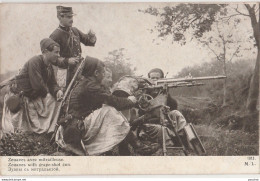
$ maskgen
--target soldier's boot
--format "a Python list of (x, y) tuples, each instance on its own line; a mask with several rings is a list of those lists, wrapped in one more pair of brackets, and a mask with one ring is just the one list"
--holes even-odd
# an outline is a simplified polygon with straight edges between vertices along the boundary
[(81, 143), (81, 135), (80, 124), (81, 122), (74, 120), (72, 120), (69, 125), (68, 125), (64, 128), (63, 137), (64, 141), (66, 144), (66, 150), (73, 153), (77, 155), (83, 156), (87, 154), (86, 153), (84, 149), (82, 144)]
[(151, 144), (152, 145), (147, 145), (140, 141), (132, 131), (130, 131), (126, 138), (126, 141), (134, 148), (135, 152), (141, 155), (150, 155), (156, 152), (160, 147), (161, 146), (157, 143)]
[(118, 151), (120, 156), (130, 156), (131, 154), (131, 153), (128, 147), (128, 143), (126, 139), (125, 139), (119, 144), (118, 149)]

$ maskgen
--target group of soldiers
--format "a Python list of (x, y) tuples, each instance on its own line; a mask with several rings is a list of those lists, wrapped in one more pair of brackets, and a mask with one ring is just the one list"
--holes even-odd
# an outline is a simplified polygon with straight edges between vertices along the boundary
[[(45, 38), (40, 42), (40, 46), (42, 54), (33, 57), (27, 61), (15, 79), (5, 100), (2, 122), (2, 129), (3, 133), (14, 132), (20, 129), (27, 131), (32, 131), (38, 133), (53, 133), (56, 124), (53, 121), (58, 101), (63, 97), (64, 92), (57, 84), (54, 73), (53, 65), (63, 69), (67, 69), (66, 85), (68, 85), (75, 73), (80, 62), (83, 61), (81, 57), (81, 43), (87, 46), (95, 46), (97, 39), (94, 33), (90, 30), (86, 35), (73, 26), (72, 28), (74, 14), (71, 7), (57, 6), (57, 17), (60, 23), (58, 28), (51, 34), (49, 38)], [(96, 58), (87, 56), (85, 59), (85, 64), (81, 74), (81, 78), (74, 86), (70, 93), (68, 106), (66, 114), (70, 116), (69, 124), (64, 125), (59, 128), (56, 134), (56, 143), (65, 150), (69, 150), (78, 155), (98, 155), (111, 150), (114, 146), (119, 145), (119, 155), (130, 155), (128, 144), (130, 144), (138, 154), (144, 155), (153, 153), (159, 149), (159, 143), (147, 145), (139, 141), (136, 136), (131, 130), (128, 120), (122, 115), (120, 111), (135, 107), (137, 100), (135, 96), (131, 95), (127, 97), (118, 97), (110, 93), (112, 72), (107, 69), (102, 61)], [(148, 77), (155, 80), (165, 77), (161, 69), (153, 69), (148, 73)], [(169, 98), (169, 104), (172, 110), (177, 109), (177, 104), (175, 100)], [(182, 124), (186, 124), (185, 118)]]

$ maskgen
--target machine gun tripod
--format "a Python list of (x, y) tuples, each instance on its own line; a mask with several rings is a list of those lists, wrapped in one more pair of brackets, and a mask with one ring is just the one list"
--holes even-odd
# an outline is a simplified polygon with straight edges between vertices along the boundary
[[(169, 89), (171, 88), (184, 87), (201, 86), (205, 84), (199, 81), (218, 79), (223, 79), (227, 76), (210, 76), (206, 77), (199, 77), (195, 78), (189, 77), (190, 78), (171, 79), (161, 79), (154, 81), (150, 81), (149, 79), (145, 79), (141, 80), (143, 86), (140, 88), (143, 92), (139, 99), (139, 108), (145, 113), (143, 119), (137, 127), (139, 119), (134, 120), (132, 124), (134, 129), (136, 126), (138, 131), (142, 126), (139, 125), (145, 124), (150, 122), (146, 115), (157, 114), (157, 120), (156, 124), (160, 125), (161, 129), (160, 133), (162, 138), (161, 141), (162, 145), (163, 155), (167, 156), (167, 149), (181, 149), (185, 155), (189, 155), (188, 150), (193, 149), (197, 155), (201, 155), (207, 153), (192, 123), (188, 123), (182, 128), (181, 134), (177, 128), (176, 123), (173, 122), (177, 120), (171, 120), (169, 113), (171, 112), (169, 107), (167, 105), (167, 98), (169, 94)], [(176, 146), (170, 147), (166, 145), (166, 134), (170, 137), (171, 141), (176, 143), (181, 146)], [(155, 111), (157, 113), (151, 113)], [(172, 124), (169, 124), (170, 121)], [(143, 78), (139, 78), (139, 80)], [(172, 132), (173, 134), (169, 133)]]
[[(206, 153), (206, 151), (201, 142), (192, 124), (188, 123), (181, 131), (177, 130), (177, 125), (176, 120), (171, 119), (170, 112), (171, 112), (169, 107), (164, 105), (158, 105), (151, 108), (147, 109), (145, 114), (132, 121), (130, 124), (133, 131), (137, 130), (137, 135), (142, 141), (142, 139), (139, 135), (142, 129), (144, 124), (155, 124), (159, 126), (160, 128), (160, 137), (159, 142), (161, 142), (163, 155), (166, 156), (168, 155), (168, 149), (175, 150), (182, 150), (185, 155), (188, 156), (189, 154), (189, 150), (194, 150), (198, 156)], [(167, 142), (166, 136), (167, 134), (169, 139), (174, 145), (172, 146), (167, 146)]]
[[(197, 81), (216, 79), (222, 79), (227, 77), (225, 76), (215, 76), (205, 77), (173, 79), (165, 79), (153, 80), (140, 77), (128, 76), (123, 76), (119, 81), (114, 87), (112, 91), (114, 95), (119, 96), (125, 96), (134, 95), (138, 98), (138, 102), (139, 108), (138, 112), (140, 116), (136, 119), (129, 121), (133, 131), (137, 130), (137, 136), (141, 139), (143, 138), (139, 136), (140, 130), (148, 124), (156, 124), (156, 129), (159, 127), (161, 131), (159, 132), (161, 139), (156, 141), (162, 145), (163, 155), (167, 155), (167, 149), (181, 149), (185, 155), (189, 155), (188, 151), (191, 147), (195, 151), (197, 155), (205, 154), (206, 151), (201, 142), (198, 135), (195, 130), (191, 123), (187, 123), (185, 119), (182, 114), (178, 111), (174, 109), (169, 109), (168, 104), (169, 88), (183, 87), (200, 86), (205, 84)], [(182, 125), (174, 123), (175, 122), (179, 122), (181, 121), (171, 120), (172, 113), (176, 113), (182, 116), (184, 120)], [(173, 148), (166, 145), (167, 140), (166, 138), (168, 134), (170, 139), (174, 144)], [(146, 137), (153, 136), (153, 135), (149, 135)]]

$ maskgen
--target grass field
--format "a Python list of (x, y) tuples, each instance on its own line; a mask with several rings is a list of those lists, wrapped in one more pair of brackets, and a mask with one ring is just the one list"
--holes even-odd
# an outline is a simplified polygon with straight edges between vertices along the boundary
[[(225, 128), (217, 128), (213, 126), (209, 125), (195, 125), (195, 128), (207, 152), (204, 156), (227, 156), (258, 155), (258, 140), (259, 136), (257, 131), (253, 132), (245, 132), (241, 130), (229, 130)], [(7, 137), (0, 142), (0, 153), (2, 156), (7, 155), (12, 155), (19, 156), (24, 155), (24, 156), (45, 154), (46, 155), (51, 155), (54, 153), (58, 156), (56, 145), (49, 145), (49, 137), (46, 135), (39, 135), (31, 133), (17, 133)], [(184, 154), (179, 152), (175, 152), (168, 155), (173, 155), (183, 156)], [(161, 149), (154, 154), (152, 154), (158, 156), (163, 154)], [(118, 155), (116, 148), (111, 155)]]

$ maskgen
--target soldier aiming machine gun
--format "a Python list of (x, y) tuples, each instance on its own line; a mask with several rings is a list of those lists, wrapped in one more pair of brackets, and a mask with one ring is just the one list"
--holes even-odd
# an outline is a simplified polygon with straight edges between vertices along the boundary
[[(162, 139), (162, 145), (163, 155), (167, 156), (167, 149), (182, 149), (185, 155), (188, 155), (188, 149), (191, 148), (195, 151), (197, 155), (205, 154), (206, 152), (201, 141), (192, 124), (193, 123), (188, 123), (183, 129), (185, 137), (185, 141), (181, 137), (175, 127), (169, 124), (170, 120), (171, 119), (169, 115), (170, 109), (167, 105), (167, 97), (169, 93), (169, 88), (185, 87), (198, 86), (204, 85), (205, 84), (197, 81), (211, 80), (216, 79), (225, 79), (227, 76), (207, 76), (209, 77), (204, 77), (190, 78), (192, 77), (175, 79), (173, 78), (168, 78), (160, 79), (155, 81), (147, 79), (141, 77), (137, 77), (139, 84), (139, 88), (142, 92), (138, 100), (139, 107), (144, 114), (131, 122), (132, 130), (137, 130), (137, 136), (143, 124), (152, 123), (161, 125)], [(172, 141), (172, 142), (176, 142), (176, 137), (178, 142), (181, 147), (167, 147), (166, 142), (166, 132), (170, 133), (169, 130), (173, 131), (175, 138), (169, 135)], [(186, 142), (186, 144), (183, 143)]]

